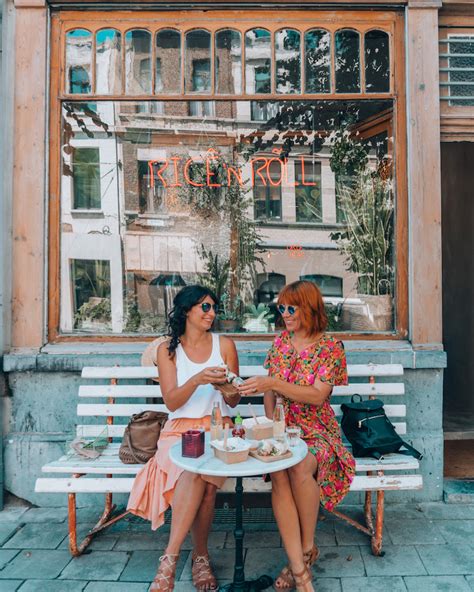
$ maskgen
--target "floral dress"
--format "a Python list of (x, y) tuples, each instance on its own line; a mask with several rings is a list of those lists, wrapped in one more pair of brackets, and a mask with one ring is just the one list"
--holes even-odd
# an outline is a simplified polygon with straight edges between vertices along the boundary
[[(355, 473), (355, 461), (351, 454), (342, 444), (340, 428), (328, 399), (320, 406), (304, 403), (298, 403), (283, 396), (287, 425), (298, 425), (302, 430), (302, 437), (307, 444), (310, 452), (315, 455), (318, 462), (317, 480), (320, 485), (322, 507), (330, 511), (342, 500), (347, 493)], [(276, 337), (263, 365), (269, 370), (270, 376), (299, 385), (311, 385), (318, 379), (333, 386), (347, 384), (347, 367), (344, 347), (341, 341), (324, 334), (319, 341), (309, 346), (298, 354), (291, 341), (291, 333), (284, 331)]]

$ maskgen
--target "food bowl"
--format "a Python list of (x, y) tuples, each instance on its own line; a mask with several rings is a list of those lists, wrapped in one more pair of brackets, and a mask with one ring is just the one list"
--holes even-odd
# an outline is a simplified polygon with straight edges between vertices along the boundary
[(243, 421), (243, 425), (246, 431), (246, 433), (249, 439), (258, 440), (262, 440), (274, 437), (273, 436), (273, 421), (264, 416), (257, 417), (258, 423), (256, 423), (254, 418), (248, 418)]
[(246, 461), (249, 455), (250, 445), (249, 443), (242, 439), (237, 437), (232, 437), (227, 439), (227, 451), (224, 447), (224, 440), (214, 440), (210, 442), (212, 449), (213, 447), (215, 457), (227, 464), (233, 464)]

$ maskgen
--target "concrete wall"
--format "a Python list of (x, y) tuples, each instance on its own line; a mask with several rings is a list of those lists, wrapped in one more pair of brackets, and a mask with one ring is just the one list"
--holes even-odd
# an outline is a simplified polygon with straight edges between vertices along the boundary
[[(37, 505), (65, 505), (66, 495), (58, 495), (34, 494), (34, 484), (44, 463), (57, 459), (64, 449), (64, 443), (73, 431), (77, 420), (76, 410), (80, 369), (85, 365), (137, 365), (145, 344), (104, 344), (100, 346), (72, 345), (48, 346), (42, 353), (33, 355), (5, 355), (5, 369), (8, 373), (11, 395), (8, 434), (5, 439), (6, 490)], [(442, 448), (442, 411), (440, 403), (442, 395), (442, 369), (446, 363), (444, 353), (437, 351), (414, 351), (408, 343), (381, 342), (369, 345), (363, 342), (346, 342), (349, 363), (401, 363), (405, 369), (406, 394), (403, 401), (407, 404), (408, 427), (407, 439), (425, 454), (421, 467), (425, 487), (419, 492), (389, 492), (388, 502), (406, 500), (430, 501), (442, 499), (443, 483)], [(239, 342), (238, 347), (241, 364), (262, 364), (269, 343), (255, 342)], [(97, 498), (87, 496), (78, 503), (92, 504), (97, 502)], [(387, 397), (385, 402), (400, 403), (400, 397)], [(351, 501), (360, 494), (351, 495)]]

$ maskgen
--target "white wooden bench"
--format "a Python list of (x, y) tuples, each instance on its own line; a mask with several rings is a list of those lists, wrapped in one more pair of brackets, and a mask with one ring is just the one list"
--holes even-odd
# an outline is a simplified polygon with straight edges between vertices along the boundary
[[(63, 492), (68, 494), (70, 551), (75, 556), (80, 555), (97, 533), (124, 517), (128, 512), (113, 516), (113, 493), (129, 493), (136, 474), (143, 465), (124, 465), (117, 456), (126, 423), (131, 415), (146, 410), (165, 411), (159, 384), (120, 385), (119, 380), (134, 380), (157, 379), (157, 367), (85, 367), (82, 372), (83, 379), (110, 380), (109, 384), (80, 386), (77, 412), (79, 417), (100, 419), (101, 423), (85, 423), (77, 426), (77, 433), (85, 437), (95, 437), (102, 433), (106, 424), (108, 429), (109, 444), (101, 456), (93, 461), (74, 455), (67, 455), (42, 467), (42, 471), (53, 475), (37, 479), (35, 492)], [(356, 476), (351, 485), (351, 491), (365, 491), (365, 524), (361, 524), (336, 510), (333, 513), (366, 534), (371, 538), (372, 551), (376, 555), (382, 555), (382, 536), (384, 512), (384, 492), (388, 490), (413, 490), (422, 488), (422, 476), (413, 472), (419, 468), (418, 460), (401, 454), (389, 454), (382, 461), (371, 458), (356, 458)], [(350, 384), (334, 388), (332, 397), (347, 396), (357, 393), (366, 397), (403, 396), (405, 391), (403, 382), (386, 382), (387, 378), (403, 376), (403, 366), (395, 364), (381, 365), (348, 365)], [(105, 508), (98, 522), (81, 543), (77, 544), (76, 513), (76, 493), (105, 493)], [(406, 404), (389, 404), (384, 407), (400, 435), (406, 434)], [(269, 491), (270, 486), (260, 478), (245, 479), (245, 490), (253, 492)], [(260, 366), (240, 366), (240, 376), (266, 375), (266, 370)], [(248, 404), (241, 404), (237, 407), (244, 418), (249, 416)], [(372, 514), (372, 492), (376, 493), (375, 519)], [(252, 405), (258, 414), (263, 414), (263, 404)], [(224, 491), (233, 491), (234, 484), (228, 479)], [(333, 408), (337, 416), (341, 415), (340, 404), (333, 404)], [(383, 378), (384, 382), (376, 382), (376, 378)], [(115, 423), (116, 418), (125, 423)]]

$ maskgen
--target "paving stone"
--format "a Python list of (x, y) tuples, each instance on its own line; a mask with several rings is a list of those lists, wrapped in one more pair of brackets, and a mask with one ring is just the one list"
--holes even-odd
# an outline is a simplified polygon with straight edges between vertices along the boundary
[(63, 507), (57, 508), (31, 508), (22, 515), (21, 521), (26, 523), (33, 522), (45, 523), (64, 522), (67, 518), (68, 513), (67, 508)]
[(466, 576), (466, 578), (465, 578), (467, 582), (470, 586), (471, 590), (473, 590), (474, 592), (474, 576)]
[(23, 583), (22, 580), (0, 580), (0, 592), (16, 592), (19, 588), (22, 583)]
[(158, 536), (158, 533), (154, 532), (122, 532), (119, 537), (115, 546), (115, 550), (120, 551), (158, 550), (163, 549), (166, 543), (163, 542), (163, 538)]
[[(254, 579), (265, 574), (270, 576), (275, 579), (282, 568), (288, 561), (286, 553), (283, 548), (275, 548), (270, 551), (260, 552), (256, 552), (250, 549), (246, 552), (245, 559), (245, 575), (247, 579)], [(232, 551), (229, 562), (230, 578), (233, 578), (234, 560), (234, 552)]]
[[(190, 581), (184, 581), (180, 582), (175, 582), (174, 591), (175, 592), (195, 592), (196, 589), (194, 587)], [(230, 583), (232, 582), (229, 580), (219, 580), (219, 586), (223, 586)]]
[[(361, 551), (366, 570), (367, 576), (392, 576), (415, 575), (425, 575), (426, 571), (414, 546), (392, 546), (388, 545), (384, 547), (385, 553), (384, 557), (377, 557), (372, 554), (370, 547), (363, 547)], [(432, 547), (440, 554), (440, 548), (437, 544)]]
[(20, 521), (22, 516), (29, 508), (27, 507), (5, 507), (0, 513), (0, 523), (9, 522), (16, 522)]
[[(335, 533), (335, 537), (337, 544), (342, 546), (347, 545), (360, 545), (365, 546), (370, 545), (370, 537), (366, 534), (358, 530), (354, 527), (346, 523), (341, 520), (334, 523)], [(390, 544), (391, 540), (386, 528), (384, 528), (383, 535), (383, 540), (384, 544)]]
[(147, 592), (149, 585), (148, 583), (141, 583), (115, 582), (111, 587), (111, 583), (101, 582), (90, 582), (85, 589), (84, 592)]
[(315, 536), (315, 540), (316, 544), (320, 547), (329, 546), (336, 546), (335, 525), (337, 522), (330, 520), (325, 520), (323, 521), (318, 521)]
[(324, 577), (361, 576), (365, 574), (364, 567), (359, 547), (355, 546), (347, 546), (343, 547), (327, 547), (321, 548), (321, 554), (319, 559), (313, 566), (312, 570), (315, 577)]
[[(87, 548), (89, 550), (95, 550), (108, 551), (114, 549), (119, 537), (119, 533), (112, 534), (109, 529), (107, 529), (97, 535), (93, 539)], [(77, 530), (77, 539), (79, 545), (86, 535), (95, 525), (92, 523), (80, 525)], [(67, 534), (66, 535), (57, 549), (69, 549), (69, 535)], [(67, 529), (63, 532), (67, 533)]]
[(20, 527), (20, 524), (10, 523), (2, 523), (0, 526), (0, 546), (4, 544)]
[(61, 579), (96, 580), (100, 580), (113, 581), (118, 580), (129, 559), (129, 554), (122, 552), (115, 552), (93, 551), (91, 553), (82, 555), (78, 557), (73, 558), (61, 574)]
[[(208, 542), (209, 549), (220, 549), (224, 548), (225, 543), (226, 539), (226, 531), (211, 531), (209, 535)], [(163, 531), (160, 529), (157, 535), (159, 541), (161, 541), (161, 548), (166, 548), (169, 540), (169, 532)], [(191, 535), (188, 535), (185, 540), (182, 546), (182, 550), (191, 550), (193, 546)]]
[(464, 575), (474, 574), (474, 545), (466, 544), (447, 544), (441, 548), (435, 545), (431, 546), (425, 545), (416, 547), (427, 570), (430, 575)]
[(408, 592), (471, 592), (470, 586), (463, 576), (427, 576), (425, 577), (405, 577), (405, 582)]
[[(126, 567), (120, 577), (120, 581), (127, 582), (146, 582), (150, 583), (153, 579), (156, 573), (159, 563), (159, 557), (164, 552), (163, 549), (158, 551), (152, 551), (148, 550), (142, 551), (137, 551), (132, 553)], [(176, 578), (178, 580), (189, 555), (189, 551), (182, 551), (177, 565)]]
[(474, 505), (466, 504), (447, 504), (443, 502), (434, 502), (430, 503), (421, 503), (420, 506), (425, 516), (430, 519), (435, 520), (465, 520), (474, 515)]
[[(402, 577), (392, 576), (386, 577), (366, 577), (342, 578), (342, 592), (379, 592), (382, 590), (388, 590), (391, 592), (406, 592), (406, 588)], [(419, 588), (418, 592), (425, 592), (423, 588)]]
[(385, 510), (385, 520), (392, 520), (399, 519), (403, 520), (412, 519), (416, 520), (425, 517), (425, 515), (421, 504), (409, 503), (405, 504), (390, 504), (386, 505)]
[(82, 592), (87, 584), (87, 581), (59, 580), (28, 580), (20, 587), (19, 592)]
[(442, 535), (448, 543), (465, 543), (470, 540), (474, 542), (474, 520), (468, 520), (464, 521), (458, 520), (445, 520), (441, 521), (435, 521)]
[(430, 520), (422, 519), (420, 520), (408, 520), (404, 521), (400, 520), (395, 521), (391, 520), (386, 520), (386, 527), (393, 545), (434, 544), (445, 544), (446, 540), (441, 534), (438, 522), (434, 522)]
[(0, 569), (3, 569), (7, 563), (13, 559), (18, 553), (20, 551), (16, 550), (2, 550), (4, 549), (0, 550)]
[(341, 592), (341, 583), (339, 579), (335, 578), (328, 578), (320, 577), (313, 580), (313, 586), (317, 592)]
[(20, 549), (24, 548), (35, 549), (54, 549), (58, 547), (67, 532), (63, 523), (50, 524), (46, 528), (43, 523), (31, 523), (24, 526), (9, 540), (4, 544), (3, 548), (10, 549)]
[(13, 579), (15, 578), (24, 580), (34, 575), (38, 579), (54, 579), (62, 572), (65, 567), (71, 560), (71, 556), (67, 551), (51, 550), (31, 550), (27, 549), (20, 552), (0, 573), (0, 579)]
[[(244, 541), (244, 548), (277, 548), (281, 546), (281, 542), (280, 533), (272, 531), (258, 532), (250, 531), (252, 532), (245, 532)], [(225, 547), (235, 549), (235, 540), (233, 532), (227, 532), (227, 539), (225, 543)]]
[[(224, 579), (232, 580), (234, 568), (234, 562), (235, 552), (231, 549), (214, 549), (210, 555), (212, 567), (214, 572), (219, 579), (226, 580)], [(179, 579), (181, 581), (192, 580), (191, 567), (191, 561), (192, 555), (189, 553), (183, 569)], [(246, 573), (246, 577), (250, 576)]]

